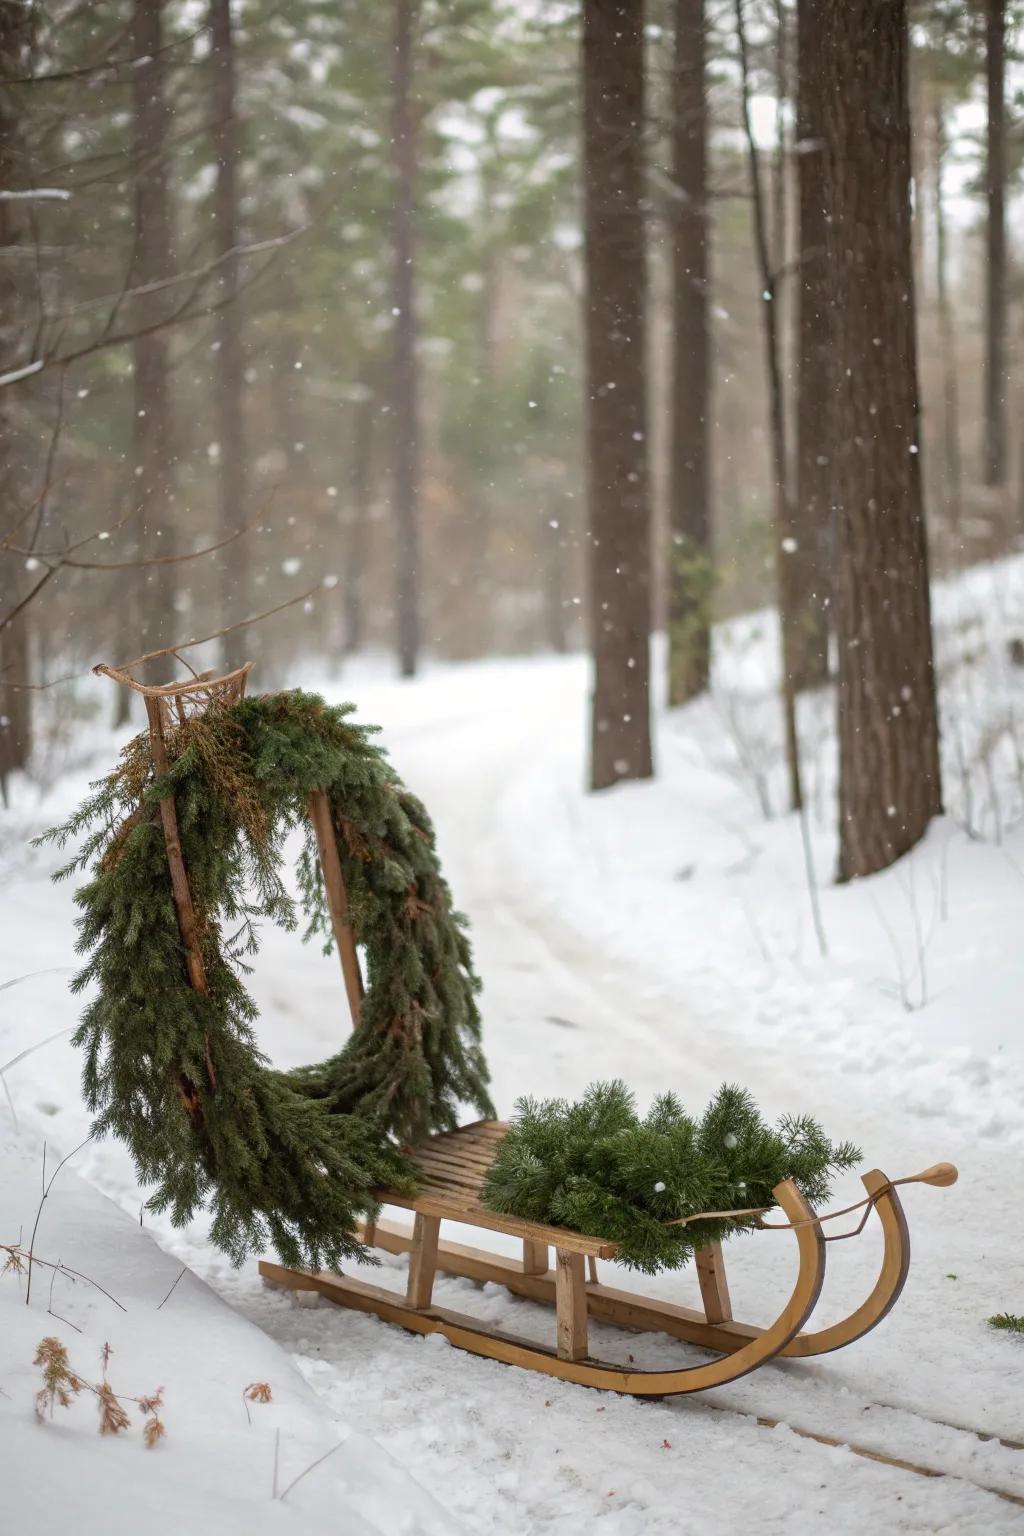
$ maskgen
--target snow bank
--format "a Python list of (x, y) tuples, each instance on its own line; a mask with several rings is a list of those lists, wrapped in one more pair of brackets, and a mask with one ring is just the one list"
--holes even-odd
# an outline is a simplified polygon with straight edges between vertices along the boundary
[[(10, 1271), (0, 1277), (0, 1472), (6, 1522), (24, 1536), (50, 1536), (58, 1530), (179, 1536), (211, 1532), (232, 1536), (299, 1529), (365, 1536), (446, 1536), (458, 1527), (373, 1439), (332, 1415), (280, 1348), (160, 1248), (148, 1233), (67, 1167), (61, 1171), (43, 1208), (35, 1252), (93, 1279), (121, 1303), (124, 1312), (93, 1285), (35, 1267), (29, 1307), (25, 1305), (26, 1277)], [(137, 1396), (163, 1386), (166, 1437), (154, 1450), (144, 1448), (137, 1410), (130, 1430), (113, 1438), (99, 1436), (96, 1400), (87, 1392), (41, 1425), (32, 1409), (41, 1374), (32, 1364), (39, 1340), (52, 1333), (66, 1345), (73, 1368), (93, 1382), (100, 1380), (102, 1346), (110, 1344), (109, 1378), (115, 1391)], [(8, 1139), (0, 1142), (0, 1241), (28, 1243), (40, 1198), (42, 1156)], [(270, 1383), (272, 1402), (245, 1404), (242, 1392), (254, 1380)], [(329, 1451), (329, 1458), (290, 1489), (294, 1479)]]

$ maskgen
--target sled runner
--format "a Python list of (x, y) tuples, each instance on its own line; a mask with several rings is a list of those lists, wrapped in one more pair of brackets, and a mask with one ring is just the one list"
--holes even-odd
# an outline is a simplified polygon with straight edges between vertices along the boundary
[[(340, 1305), (376, 1315), (418, 1334), (439, 1333), (466, 1351), (580, 1384), (636, 1395), (687, 1394), (740, 1378), (775, 1356), (802, 1358), (830, 1352), (866, 1334), (886, 1316), (898, 1299), (909, 1271), (909, 1234), (897, 1186), (919, 1182), (943, 1187), (956, 1182), (957, 1170), (947, 1162), (894, 1182), (876, 1169), (863, 1176), (866, 1199), (831, 1215), (816, 1215), (791, 1180), (772, 1192), (785, 1219), (761, 1221), (764, 1230), (792, 1230), (797, 1246), (798, 1270), (791, 1294), (776, 1320), (764, 1328), (734, 1320), (720, 1244), (701, 1249), (695, 1259), (703, 1312), (607, 1286), (598, 1279), (597, 1261), (615, 1259), (616, 1245), (604, 1239), (496, 1213), (480, 1203), (480, 1184), (507, 1128), (500, 1122), (483, 1121), (430, 1138), (415, 1154), (421, 1186), (414, 1197), (387, 1190), (377, 1191), (382, 1204), (407, 1208), (415, 1215), (411, 1230), (385, 1221), (363, 1226), (359, 1234), (368, 1245), (392, 1254), (410, 1254), (406, 1296), (343, 1274), (301, 1272), (264, 1260), (259, 1271), (268, 1284), (320, 1294)], [(878, 1213), (885, 1241), (877, 1283), (862, 1305), (842, 1321), (816, 1331), (803, 1331), (822, 1289), (827, 1243), (859, 1234), (873, 1208)], [(433, 1281), (437, 1272), (501, 1285), (516, 1295), (555, 1307), (554, 1347), (494, 1330), (478, 1319), (433, 1304)], [(680, 1370), (652, 1371), (606, 1363), (589, 1356), (588, 1319), (634, 1331), (662, 1333), (715, 1352), (720, 1358)], [(441, 1220), (503, 1233), (522, 1242), (522, 1259), (509, 1258), (478, 1248), (438, 1240)], [(828, 1221), (861, 1209), (863, 1213), (855, 1230), (826, 1236)]]

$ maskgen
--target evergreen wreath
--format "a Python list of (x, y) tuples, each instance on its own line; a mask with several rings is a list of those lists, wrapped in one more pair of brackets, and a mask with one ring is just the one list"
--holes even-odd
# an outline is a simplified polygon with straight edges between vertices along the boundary
[[(237, 1262), (272, 1243), (285, 1264), (318, 1268), (363, 1251), (350, 1233), (358, 1213), (375, 1212), (374, 1186), (413, 1186), (400, 1145), (455, 1125), (460, 1101), (491, 1115), (470, 944), (439, 867), (431, 823), (421, 803), (406, 790), (366, 728), (348, 718), (352, 710), (299, 691), (220, 703), (167, 729), (168, 773), (156, 775), (147, 734), (129, 742), (119, 764), (66, 823), (43, 836), (61, 846), (86, 834), (79, 851), (56, 879), (93, 864), (92, 877), (75, 895), (80, 909), (78, 951), (88, 957), (72, 988), (97, 987), (73, 1039), (85, 1049), (84, 1088), (97, 1134), (113, 1133), (130, 1147), (141, 1181), (157, 1185), (149, 1204), (182, 1225), (203, 1205), (211, 1206), (213, 1240)], [(283, 839), (297, 825), (307, 828), (297, 878), (308, 932), (331, 946), (332, 932), (313, 831), (305, 819), (307, 797), (316, 788), (328, 795), (356, 940), (364, 947), (368, 982), (359, 1027), (329, 1060), (290, 1072), (274, 1071), (254, 1044), (255, 1005), (241, 979), (258, 947), (256, 923), (263, 917), (294, 929), (299, 917), (279, 874)], [(173, 793), (208, 985), (205, 996), (188, 985), (157, 801)]]
[(561, 1226), (618, 1243), (618, 1261), (649, 1274), (686, 1264), (696, 1250), (754, 1224), (756, 1216), (667, 1225), (675, 1219), (706, 1211), (772, 1207), (774, 1185), (790, 1177), (813, 1206), (829, 1197), (832, 1173), (847, 1170), (859, 1161), (862, 1153), (850, 1143), (832, 1144), (811, 1116), (783, 1117), (774, 1128), (764, 1121), (751, 1095), (739, 1086), (723, 1085), (699, 1121), (687, 1115), (674, 1094), (659, 1095), (646, 1117), (638, 1116), (634, 1095), (618, 1080), (590, 1085), (580, 1101), (519, 1099), (513, 1121), (482, 1184), (482, 1200), (497, 1212)]

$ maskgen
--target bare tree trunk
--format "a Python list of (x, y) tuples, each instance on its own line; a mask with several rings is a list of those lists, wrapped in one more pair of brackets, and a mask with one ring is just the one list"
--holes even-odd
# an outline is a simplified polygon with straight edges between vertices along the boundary
[(396, 538), (396, 605), (398, 656), (401, 676), (411, 677), (416, 673), (420, 643), (419, 596), (419, 435), (415, 245), (416, 178), (416, 123), (413, 96), (415, 37), (419, 0), (394, 0), (394, 52), (392, 118), (392, 144), (394, 159), (394, 303), (395, 317), (392, 389), (394, 519)]
[(769, 421), (772, 461), (778, 606), (781, 637), (781, 684), (790, 810), (802, 810), (803, 800), (796, 704), (796, 682), (799, 651), (800, 617), (797, 605), (797, 564), (800, 551), (789, 480), (784, 380), (782, 374), (776, 303), (777, 275), (772, 265), (759, 153), (750, 112), (749, 66), (743, 0), (734, 0), (741, 75), (741, 103), (750, 170), (756, 258), (762, 291), (763, 332), (769, 403)]
[[(135, 55), (140, 61), (133, 69), (134, 111), (135, 239), (132, 285), (136, 287), (159, 283), (174, 271), (174, 233), (170, 202), (167, 146), (172, 122), (166, 98), (163, 18), (164, 0), (134, 0), (133, 41)], [(175, 552), (175, 455), (169, 369), (170, 340), (166, 331), (157, 330), (134, 341), (135, 445), (135, 483), (129, 494), (134, 495), (145, 554), (151, 558)], [(153, 565), (139, 574), (144, 587), (136, 606), (142, 651), (168, 645), (175, 639), (174, 565)], [(139, 324), (151, 323), (163, 314), (166, 299), (159, 294), (135, 301)], [(167, 657), (149, 665), (149, 681), (166, 681), (173, 673)]]
[[(787, 107), (791, 97), (790, 74), (790, 44), (785, 0), (774, 0), (775, 40), (775, 145), (772, 168), (772, 235), (771, 246), (773, 267), (776, 272), (781, 271), (788, 258), (787, 201), (788, 138), (787, 125)], [(780, 321), (779, 330), (781, 335), (785, 329)], [(774, 302), (780, 303), (781, 293)]]
[[(221, 537), (227, 537), (245, 524), (248, 511), (247, 462), (244, 415), (245, 371), (241, 301), (239, 294), (239, 257), (235, 253), (240, 243), (239, 211), (242, 146), (237, 97), (236, 39), (230, 0), (210, 0), (209, 14), (212, 80), (211, 98), (217, 173), (213, 198), (215, 255), (221, 258), (216, 296), (221, 308), (216, 312), (216, 389), (220, 454), (218, 461)], [(222, 621), (245, 614), (251, 607), (249, 556), (246, 538), (241, 538), (222, 559)], [(253, 657), (254, 633), (248, 629), (223, 637), (223, 666), (231, 671)]]
[(934, 102), (934, 202), (935, 224), (935, 276), (943, 381), (943, 475), (942, 498), (948, 519), (955, 529), (959, 524), (962, 512), (962, 481), (955, 323), (948, 285), (946, 228), (943, 175), (947, 147), (945, 109), (941, 88), (937, 87)]
[(363, 578), (365, 569), (369, 527), (375, 420), (379, 404), (377, 396), (375, 371), (371, 371), (364, 382), (366, 393), (356, 406), (353, 415), (353, 435), (350, 453), (351, 477), (350, 481), (349, 532), (344, 567), (343, 597), (344, 613), (344, 653), (351, 656), (363, 645)]
[(861, 877), (888, 866), (917, 842), (941, 808), (938, 728), (931, 630), (927, 547), (921, 482), (911, 226), (907, 0), (849, 0), (828, 8), (828, 24), (821, 29), (829, 280), (834, 332), (834, 434), (838, 528), (837, 628), (839, 671), (840, 880)]
[(645, 349), (646, 251), (644, 208), (644, 79), (643, 0), (584, 0), (582, 41), (585, 264), (586, 441), (589, 523), (589, 599), (594, 678), (591, 729), (591, 788), (600, 789), (621, 780), (652, 775), (649, 682), (649, 636), (651, 624), (651, 528), (648, 469)]
[(706, 23), (703, 0), (676, 0), (672, 128), (674, 196), (673, 241), (673, 352), (670, 552), (669, 557), (669, 703), (678, 706), (706, 689), (710, 676), (712, 558), (711, 545), (711, 507), (709, 267), (710, 237), (707, 176)]
[[(25, 767), (31, 752), (30, 692), (8, 685), (29, 680), (29, 643), (27, 611), (0, 630), (0, 796), (6, 804), (9, 773)], [(22, 512), (22, 501), (27, 488), (23, 427), (17, 419), (17, 397), (9, 389), (0, 396), (0, 543), (13, 535)], [(21, 239), (17, 202), (0, 199), (0, 342), (5, 356), (15, 356), (21, 327), (18, 321), (25, 295), (19, 289), (12, 249)], [(19, 77), (26, 73), (31, 37), (31, 12), (20, 0), (0, 0), (0, 79)], [(19, 111), (24, 108), (13, 91), (0, 85), (0, 191), (16, 191), (24, 185), (24, 161), (20, 146)], [(0, 619), (13, 611), (19, 596), (18, 572), (22, 563), (0, 549)]]
[(797, 399), (796, 485), (792, 571), (796, 620), (794, 628), (794, 681), (797, 689), (819, 686), (828, 679), (829, 607), (832, 534), (832, 467), (828, 412), (831, 382), (823, 151), (821, 125), (820, 29), (826, 24), (827, 0), (797, 0), (797, 156), (799, 212), (799, 260), (796, 315)]
[(1005, 349), (1007, 322), (1005, 195), (1007, 174), (1005, 120), (1005, 0), (985, 0), (987, 103), (986, 197), (988, 210), (986, 313), (984, 482), (990, 486), (1003, 486), (1006, 479), (1006, 378)]

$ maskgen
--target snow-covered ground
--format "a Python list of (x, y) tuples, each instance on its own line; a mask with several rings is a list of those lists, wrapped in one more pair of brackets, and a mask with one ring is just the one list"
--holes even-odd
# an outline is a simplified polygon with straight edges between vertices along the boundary
[[(698, 1108), (724, 1078), (749, 1084), (767, 1111), (810, 1110), (894, 1176), (947, 1157), (962, 1168), (956, 1188), (906, 1192), (915, 1256), (902, 1304), (876, 1332), (846, 1351), (811, 1362), (775, 1364), (706, 1398), (640, 1402), (604, 1396), (483, 1361), (324, 1303), (314, 1309), (260, 1287), (253, 1263), (236, 1272), (206, 1242), (202, 1224), (177, 1232), (146, 1214), (143, 1226), (175, 1259), (164, 1258), (137, 1226), (142, 1195), (119, 1145), (89, 1143), (61, 1176), (52, 1198), (88, 1180), (134, 1218), (121, 1226), (94, 1195), (66, 1234), (47, 1204), (38, 1251), (131, 1276), (131, 1324), (77, 1289), (56, 1309), (87, 1334), (62, 1333), (75, 1359), (123, 1336), (129, 1391), (166, 1383), (168, 1439), (156, 1452), (88, 1439), (85, 1419), (40, 1429), (31, 1422), (31, 1356), (45, 1317), (1, 1335), (0, 1462), (13, 1450), (31, 1480), (123, 1475), (165, 1509), (172, 1485), (193, 1489), (174, 1530), (234, 1529), (228, 1503), (244, 1498), (245, 1521), (283, 1519), (290, 1503), (307, 1521), (364, 1488), (340, 1450), (282, 1503), (270, 1501), (271, 1423), (295, 1466), (356, 1424), (372, 1475), (407, 1521), (452, 1530), (567, 1533), (595, 1523), (611, 1536), (703, 1531), (996, 1532), (1024, 1530), (1024, 1510), (983, 1489), (1024, 1493), (1024, 1453), (954, 1427), (1024, 1441), (1024, 1347), (986, 1328), (989, 1313), (1024, 1309), (1024, 1247), (1016, 1186), (1024, 1153), (1024, 947), (1024, 786), (1015, 719), (1024, 712), (1024, 675), (1007, 661), (1006, 637), (1024, 633), (1024, 566), (1011, 564), (967, 576), (938, 595), (949, 814), (899, 868), (852, 888), (834, 888), (828, 700), (804, 701), (810, 821), (826, 955), (816, 937), (799, 824), (781, 810), (777, 707), (770, 694), (771, 623), (751, 618), (722, 635), (713, 699), (658, 721), (659, 779), (590, 798), (583, 794), (587, 668), (580, 657), (432, 668), (412, 685), (362, 663), (336, 682), (298, 677), (379, 722), (398, 769), (434, 812), (447, 875), (474, 928), (496, 1102), (506, 1112), (520, 1092), (574, 1094), (597, 1076), (625, 1076), (643, 1099), (669, 1085)], [(94, 722), (53, 752), (68, 764), (42, 791), (24, 783), (1, 829), (0, 981), (40, 972), (0, 994), (0, 1065), (74, 1022), (71, 890), (49, 885), (50, 855), (25, 851), (26, 835), (64, 814), (113, 757), (115, 741)], [(335, 961), (268, 930), (253, 985), (262, 1010), (261, 1042), (280, 1066), (326, 1056), (347, 1026)], [(22, 1166), (38, 1167), (41, 1142), (64, 1154), (88, 1134), (74, 1053), (62, 1036), (7, 1070)], [(792, 1257), (786, 1240), (760, 1234), (731, 1243), (727, 1256), (736, 1315), (767, 1320), (789, 1289)], [(851, 1310), (872, 1286), (879, 1251), (873, 1231), (830, 1249), (822, 1322)], [(493, 1288), (442, 1279), (438, 1300), (543, 1337), (550, 1316)], [(950, 1473), (932, 1481), (756, 1423), (765, 1416)], [(646, 1366), (695, 1358), (682, 1343), (595, 1331), (600, 1354), (628, 1349)], [(246, 1425), (239, 1391), (263, 1374), (275, 1384), (274, 1416)], [(35, 1175), (14, 1202), (3, 1190), (1, 1242), (35, 1219)], [(148, 1331), (151, 1311), (178, 1259), (235, 1308), (232, 1314), (189, 1274)], [(645, 1284), (670, 1298), (696, 1296), (687, 1272)], [(392, 1260), (380, 1282), (400, 1286), (404, 1261)], [(189, 1523), (209, 1485), (208, 1520)], [(18, 1282), (0, 1279), (5, 1308)]]
[[(45, 1203), (34, 1251), (44, 1262), (62, 1263), (77, 1275), (34, 1267), (28, 1301), (28, 1273), (7, 1272), (0, 1292), (0, 1451), (6, 1524), (27, 1536), (48, 1536), (57, 1531), (143, 1531), (169, 1536), (206, 1532), (350, 1531), (353, 1536), (443, 1536), (462, 1527), (397, 1464), (382, 1444), (325, 1405), (281, 1347), (163, 1249), (125, 1213), (68, 1167), (59, 1174)], [(115, 1438), (98, 1438), (97, 1398), (87, 1390), (40, 1425), (32, 1406), (42, 1378), (32, 1363), (40, 1339), (49, 1334), (62, 1339), (74, 1370), (93, 1384), (102, 1380), (102, 1351), (109, 1344), (108, 1380), (115, 1391), (131, 1399), (163, 1388), (165, 1438), (152, 1450), (142, 1443), (143, 1416), (127, 1401), (132, 1426)], [(0, 1138), (0, 1226), (6, 1242), (29, 1241), (41, 1194), (42, 1161), (5, 1131)], [(271, 1401), (246, 1400), (246, 1388), (265, 1382)]]

